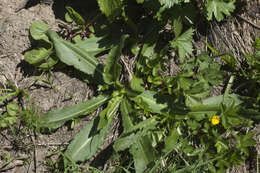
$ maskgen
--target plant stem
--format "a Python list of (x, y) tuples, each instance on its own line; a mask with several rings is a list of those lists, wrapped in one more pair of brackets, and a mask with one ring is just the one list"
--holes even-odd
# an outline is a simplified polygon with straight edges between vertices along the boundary
[(228, 82), (226, 89), (224, 93), (224, 97), (226, 97), (229, 93), (233, 84), (235, 78), (234, 75), (231, 75), (231, 76)]

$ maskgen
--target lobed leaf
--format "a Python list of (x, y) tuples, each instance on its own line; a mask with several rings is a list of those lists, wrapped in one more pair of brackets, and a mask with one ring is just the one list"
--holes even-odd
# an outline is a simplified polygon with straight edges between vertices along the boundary
[(123, 4), (121, 0), (97, 0), (99, 7), (102, 13), (106, 15), (106, 17), (107, 17), (111, 20), (115, 19), (115, 17), (117, 17), (119, 15), (122, 8)]
[[(179, 36), (178, 36), (172, 41), (170, 43), (173, 48), (177, 48), (179, 56), (181, 60), (184, 60), (186, 53), (191, 54), (192, 54), (193, 49), (192, 44), (192, 37), (194, 33), (194, 30), (191, 28), (189, 29)], [(176, 30), (175, 33), (179, 33), (179, 30)], [(178, 29), (177, 27), (176, 29)]]
[(231, 2), (227, 2), (220, 0), (209, 0), (206, 5), (207, 13), (207, 18), (208, 20), (212, 20), (213, 16), (212, 18), (213, 13), (218, 22), (224, 19), (223, 13), (224, 14), (229, 16), (231, 11), (232, 13), (235, 9), (235, 0), (229, 1)]

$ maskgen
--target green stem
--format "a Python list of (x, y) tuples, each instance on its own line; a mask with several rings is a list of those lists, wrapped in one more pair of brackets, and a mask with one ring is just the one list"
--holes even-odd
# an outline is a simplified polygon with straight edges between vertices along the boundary
[(235, 78), (234, 75), (231, 75), (231, 76), (227, 85), (226, 89), (224, 93), (224, 98), (228, 95), (230, 91), (233, 84)]

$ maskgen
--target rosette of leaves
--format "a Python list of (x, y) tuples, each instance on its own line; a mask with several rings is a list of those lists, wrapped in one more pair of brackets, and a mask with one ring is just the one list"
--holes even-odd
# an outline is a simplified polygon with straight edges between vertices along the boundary
[[(177, 17), (174, 21), (174, 29), (175, 39), (168, 44), (178, 50), (183, 59), (182, 72), (176, 76), (167, 76), (163, 78), (160, 73), (167, 61), (163, 57), (168, 45), (160, 52), (153, 53), (157, 42), (157, 37), (151, 37), (150, 42), (146, 40), (135, 52), (138, 57), (135, 70), (129, 83), (125, 83), (120, 80), (124, 75), (120, 61), (122, 51), (128, 41), (132, 41), (129, 36), (123, 34), (118, 44), (108, 47), (103, 47), (99, 42), (104, 39), (95, 37), (75, 43), (70, 42), (61, 38), (53, 30), (46, 30), (45, 35), (52, 44), (52, 48), (58, 59), (64, 63), (77, 69), (82, 72), (87, 74), (100, 84), (101, 89), (96, 96), (82, 103), (41, 114), (39, 120), (40, 127), (51, 130), (59, 128), (66, 122), (77, 117), (90, 114), (100, 107), (104, 107), (100, 114), (88, 123), (74, 138), (67, 148), (64, 154), (65, 158), (73, 163), (82, 162), (91, 158), (104, 142), (115, 116), (119, 114), (122, 118), (123, 131), (113, 145), (114, 151), (118, 153), (125, 152), (132, 156), (127, 158), (127, 163), (122, 162), (122, 166), (133, 163), (136, 172), (152, 172), (158, 169), (170, 171), (188, 172), (192, 170), (205, 170), (213, 172), (224, 169), (245, 160), (248, 155), (248, 147), (255, 145), (251, 134), (236, 130), (253, 124), (247, 117), (258, 118), (260, 113), (247, 111), (245, 105), (247, 98), (234, 94), (230, 94), (228, 88), (224, 95), (209, 97), (213, 87), (224, 81), (220, 66), (212, 62), (212, 58), (207, 53), (197, 57), (193, 57), (189, 60), (184, 59), (184, 55), (191, 52), (191, 37), (194, 31), (190, 29), (183, 32), (181, 22)], [(99, 1), (100, 10), (109, 18), (114, 11), (119, 15), (124, 5), (123, 1)], [(105, 65), (100, 64), (95, 57), (99, 52), (110, 49)], [(213, 115), (219, 115), (220, 122), (216, 127), (209, 123)], [(169, 165), (168, 169), (161, 166), (162, 161)], [(110, 20), (116, 19), (112, 14)], [(232, 144), (235, 139), (235, 148)], [(137, 1), (143, 3), (150, 1)], [(185, 48), (182, 44), (187, 45)]]

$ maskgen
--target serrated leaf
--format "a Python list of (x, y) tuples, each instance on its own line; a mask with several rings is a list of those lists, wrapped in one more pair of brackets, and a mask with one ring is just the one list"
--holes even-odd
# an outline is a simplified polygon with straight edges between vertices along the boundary
[(131, 89), (135, 90), (133, 91), (141, 92), (145, 91), (144, 84), (144, 82), (142, 78), (140, 78), (136, 77), (133, 73), (132, 75), (132, 79), (130, 85)]
[(155, 129), (155, 128), (158, 123), (158, 121), (153, 117), (151, 117), (151, 118), (144, 120), (137, 124), (133, 126), (132, 126), (129, 128), (128, 129), (124, 134), (123, 132), (123, 135), (134, 132), (134, 131), (142, 129), (149, 130)]
[(109, 98), (110, 97), (105, 95), (101, 95), (97, 97), (95, 97), (82, 103), (75, 105), (66, 107), (62, 109), (58, 110), (51, 111), (47, 113), (41, 115), (39, 119), (40, 125), (40, 127), (52, 129), (55, 129), (59, 127), (65, 123), (67, 121), (78, 116), (90, 113), (92, 111), (93, 111), (105, 103)]
[(167, 8), (171, 8), (172, 7), (176, 4), (179, 4), (180, 2), (180, 0), (159, 0), (160, 4)]
[[(161, 113), (163, 114), (167, 112), (169, 105), (168, 106), (170, 99), (169, 97), (162, 95), (157, 95), (157, 93), (153, 91), (151, 91), (147, 90), (142, 93), (138, 95), (133, 99), (139, 106), (148, 111), (150, 111), (154, 113)], [(169, 100), (167, 99), (169, 98)]]
[(104, 80), (107, 84), (111, 84), (119, 80), (120, 75), (122, 68), (120, 64), (119, 63), (120, 55), (121, 57), (123, 46), (124, 48), (125, 41), (128, 36), (129, 35), (123, 35), (121, 38), (119, 45), (116, 46), (112, 48), (106, 60), (106, 65), (104, 71)]
[(256, 142), (253, 137), (254, 136), (253, 132), (249, 132), (245, 135), (237, 136), (236, 139), (236, 146), (237, 148), (248, 147), (254, 146), (256, 143)]
[(123, 5), (121, 0), (97, 0), (99, 7), (102, 13), (106, 15), (107, 18), (108, 16), (108, 19), (112, 20), (119, 15), (122, 8), (122, 4)]
[(56, 52), (56, 54), (59, 58), (61, 61), (70, 66), (72, 66), (81, 71), (90, 75), (94, 75), (96, 73), (97, 76), (102, 76), (103, 73), (101, 68), (99, 67), (99, 63), (96, 59), (96, 58), (92, 56), (87, 52), (83, 49), (73, 44), (68, 41), (64, 40), (58, 36), (56, 32), (51, 30), (48, 30), (47, 34), (51, 39), (53, 41)]
[(223, 20), (224, 18), (223, 14), (230, 16), (230, 12), (233, 12), (235, 8), (235, 4), (234, 6), (235, 0), (233, 0), (229, 2), (225, 2), (222, 0), (209, 0), (206, 5), (207, 13), (207, 18), (208, 20), (212, 20), (213, 16), (212, 18), (213, 13), (218, 22), (219, 21)]
[(98, 150), (104, 142), (105, 138), (107, 135), (109, 131), (112, 120), (113, 119), (109, 119), (108, 122), (105, 127), (100, 130), (101, 131), (96, 131), (95, 128), (96, 123), (93, 120), (87, 124), (85, 128), (80, 131), (74, 138), (72, 142), (70, 144), (64, 154), (75, 162), (81, 161), (82, 162), (92, 157)]
[(32, 23), (30, 29), (30, 33), (33, 38), (33, 39), (37, 40), (41, 40), (41, 39), (47, 42), (50, 42), (47, 35), (46, 34), (49, 28), (49, 25), (39, 21), (36, 21)]
[[(173, 48), (177, 48), (179, 56), (181, 60), (184, 60), (186, 54), (189, 53), (187, 54), (192, 54), (193, 49), (192, 44), (192, 37), (194, 33), (194, 30), (191, 28), (189, 29), (181, 35), (176, 38), (172, 41), (170, 43)], [(178, 32), (180, 31), (176, 31), (176, 33)]]
[[(113, 146), (116, 151), (120, 151), (124, 150), (128, 148), (133, 144), (140, 138), (148, 134), (148, 131), (151, 130), (155, 129), (155, 128), (158, 123), (159, 122), (154, 119), (156, 118), (150, 118), (141, 122), (136, 125), (132, 126), (122, 134), (120, 138), (116, 140), (114, 146)], [(136, 133), (132, 133), (135, 131), (137, 131)]]
[(174, 20), (174, 25), (173, 23), (175, 37), (179, 37), (180, 33), (181, 34), (183, 26), (181, 20), (180, 16), (179, 18)]

